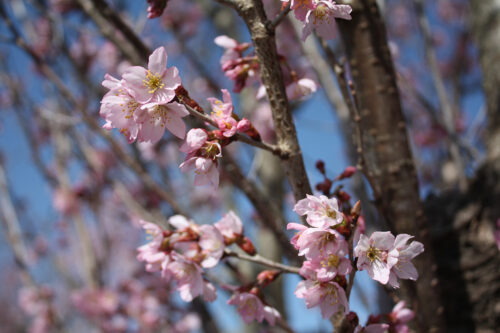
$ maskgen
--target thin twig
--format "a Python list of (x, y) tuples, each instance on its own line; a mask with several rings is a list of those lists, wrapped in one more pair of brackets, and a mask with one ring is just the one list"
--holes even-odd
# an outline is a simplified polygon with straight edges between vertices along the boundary
[(288, 14), (291, 10), (291, 2), (289, 2), (287, 6), (276, 16), (274, 20), (270, 23), (269, 28), (274, 29), (279, 25)]
[(296, 274), (299, 274), (300, 268), (286, 265), (270, 260), (261, 256), (257, 254), (253, 256), (248, 255), (243, 253), (236, 252), (225, 248), (225, 255), (228, 257), (235, 257), (239, 259), (260, 264), (266, 266), (273, 268), (278, 269), (284, 272)]
[[(239, 141), (246, 143), (252, 146), (266, 150), (277, 156), (284, 158), (285, 156), (284, 152), (277, 146), (260, 141), (255, 140), (247, 136), (240, 133), (235, 133), (234, 137)], [(218, 127), (217, 123), (213, 119), (207, 115), (197, 111), (186, 103), (183, 104), (191, 115), (205, 122), (206, 122), (215, 127)]]
[[(419, 28), (423, 37), (425, 54), (427, 62), (429, 66), (443, 114), (443, 120), (447, 133), (450, 133), (452, 137), (456, 137), (456, 128), (452, 105), (449, 100), (444, 81), (440, 72), (436, 54), (435, 54), (433, 46), (432, 33), (430, 29), (430, 25), (425, 15), (423, 1), (421, 0), (414, 0), (414, 5), (417, 15)], [(464, 191), (467, 187), (467, 180), (465, 172), (465, 165), (463, 160), (457, 143), (449, 137), (448, 141), (450, 148), (450, 154), (456, 168), (458, 175), (458, 182), (460, 190)]]

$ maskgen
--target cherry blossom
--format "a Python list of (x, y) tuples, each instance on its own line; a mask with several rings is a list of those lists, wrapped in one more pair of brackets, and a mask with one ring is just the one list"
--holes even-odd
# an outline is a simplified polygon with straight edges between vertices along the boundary
[(226, 242), (230, 242), (236, 238), (239, 237), (243, 234), (243, 225), (240, 219), (233, 211), (230, 211), (226, 214), (217, 222), (214, 225), (222, 234)]
[(201, 235), (199, 241), (199, 245), (201, 248), (205, 257), (201, 263), (202, 268), (208, 268), (215, 267), (219, 261), (223, 254), (224, 250), (224, 239), (222, 235), (219, 230), (215, 227), (210, 225), (200, 225), (200, 231)]
[(203, 294), (204, 290), (204, 283), (202, 275), (202, 268), (197, 264), (174, 252), (172, 256), (174, 260), (170, 263), (166, 267), (177, 284), (177, 289), (180, 293), (180, 297), (186, 302), (191, 302), (196, 297)]
[(164, 104), (160, 104), (155, 102), (143, 105), (138, 113), (137, 118), (141, 125), (138, 135), (138, 140), (144, 142), (150, 142), (154, 143), (160, 140), (167, 128), (174, 136), (184, 139), (186, 127), (182, 119), (182, 117), (189, 115), (189, 113), (184, 105), (174, 102)]
[(395, 333), (410, 333), (409, 327), (405, 324), (416, 316), (412, 310), (405, 308), (406, 304), (405, 301), (401, 301), (396, 304), (392, 310), (388, 315), (390, 321), (392, 326)]
[(307, 78), (303, 78), (298, 80), (295, 80), (286, 87), (286, 93), (289, 100), (298, 100), (308, 96), (316, 92), (317, 88), (317, 84), (312, 80)]
[(265, 319), (271, 326), (274, 326), (276, 319), (281, 318), (281, 316), (277, 310), (269, 306), (263, 304), (260, 298), (253, 294), (248, 292), (235, 292), (232, 296), (227, 302), (227, 304), (235, 305), (243, 320), (246, 324), (250, 324), (254, 320), (260, 323)]
[(343, 222), (344, 217), (339, 210), (338, 202), (336, 198), (329, 198), (323, 195), (317, 197), (308, 194), (306, 198), (298, 201), (294, 207), (294, 211), (301, 216), (307, 215), (306, 221), (312, 226), (318, 228), (325, 228), (337, 225)]
[(148, 69), (138, 66), (133, 66), (127, 69), (123, 75), (124, 85), (132, 96), (140, 103), (156, 102), (162, 104), (170, 102), (175, 96), (175, 89), (181, 85), (181, 79), (176, 67), (167, 68), (167, 54), (164, 47), (159, 47), (149, 56)]
[(307, 308), (319, 306), (322, 314), (323, 318), (328, 318), (340, 311), (346, 314), (349, 312), (349, 305), (343, 288), (337, 283), (332, 281), (326, 282), (320, 282), (307, 279), (307, 280), (299, 282), (295, 291), (295, 295), (299, 298), (304, 298)]
[(185, 159), (185, 161), (179, 166), (182, 172), (186, 172), (194, 170), (196, 174), (194, 184), (197, 186), (211, 184), (213, 188), (217, 188), (219, 183), (219, 172), (217, 168), (217, 159), (221, 157), (221, 147), (219, 143), (215, 141), (207, 141), (208, 137), (198, 130), (190, 130), (188, 133), (188, 138), (181, 148), (184, 152), (189, 152)]
[(411, 260), (424, 251), (424, 247), (422, 243), (415, 241), (408, 244), (408, 241), (414, 237), (406, 234), (400, 234), (396, 236), (393, 249), (398, 252), (397, 262), (391, 269), (389, 280), (389, 284), (394, 288), (398, 288), (399, 284), (397, 278), (415, 280), (418, 278), (418, 273)]
[(339, 240), (339, 249), (334, 253), (324, 253), (318, 257), (314, 257), (312, 260), (304, 262), (304, 264), (309, 262), (311, 264), (308, 268), (314, 270), (318, 281), (325, 282), (333, 279), (338, 275), (346, 275), (350, 273), (352, 269), (350, 261), (346, 256), (348, 253), (348, 246), (346, 241)]
[(305, 40), (311, 33), (314, 28), (319, 35), (325, 39), (331, 39), (335, 37), (335, 18), (339, 18), (349, 20), (352, 18), (350, 14), (353, 9), (348, 5), (340, 5), (331, 0), (291, 0), (291, 7), (294, 11), (296, 18), (304, 23), (302, 34), (302, 40)]
[(357, 266), (358, 270), (366, 270), (371, 278), (385, 285), (389, 280), (391, 269), (398, 261), (398, 251), (393, 248), (395, 239), (393, 235), (389, 232), (374, 232), (369, 238), (364, 235), (360, 235), (360, 239), (354, 250), (354, 254), (358, 259)]

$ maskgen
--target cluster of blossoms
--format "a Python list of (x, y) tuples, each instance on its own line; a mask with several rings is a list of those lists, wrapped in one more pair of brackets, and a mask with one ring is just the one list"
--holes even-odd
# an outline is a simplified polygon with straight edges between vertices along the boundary
[(315, 28), (319, 36), (325, 39), (330, 39), (334, 38), (336, 33), (335, 24), (335, 18), (350, 20), (352, 8), (348, 5), (340, 5), (331, 0), (281, 0), (286, 5), (290, 4), (291, 8), (294, 12), (297, 19), (304, 23), (302, 34), (302, 40), (305, 40)]
[(240, 120), (237, 115), (233, 113), (234, 108), (231, 96), (227, 90), (223, 89), (223, 101), (213, 98), (208, 98), (212, 108), (211, 119), (218, 125), (218, 130), (208, 132), (208, 131), (199, 128), (191, 129), (187, 134), (185, 143), (180, 148), (181, 151), (187, 153), (185, 160), (180, 166), (182, 172), (190, 171), (194, 169), (196, 174), (194, 184), (198, 186), (207, 184), (211, 184), (214, 189), (218, 187), (219, 181), (218, 160), (222, 155), (222, 146), (229, 144), (237, 132), (244, 133), (257, 140), (260, 140), (260, 136), (248, 119), (244, 118)]
[[(250, 47), (251, 43), (241, 43), (227, 36), (223, 35), (215, 38), (214, 43), (225, 50), (220, 62), (223, 71), (227, 77), (235, 82), (233, 92), (240, 92), (244, 87), (257, 81), (257, 74), (259, 70), (259, 63), (257, 57), (253, 55), (246, 56), (242, 54)], [(286, 74), (285, 77), (286, 91), (288, 99), (293, 100), (298, 100), (310, 95), (317, 90), (317, 85), (312, 79), (306, 78), (299, 78), (297, 74), (292, 70), (289, 67), (284, 56), (280, 56), (280, 61), (285, 64), (282, 71)], [(264, 86), (261, 85), (257, 94), (257, 98), (263, 98), (266, 92)]]
[(20, 290), (18, 300), (20, 307), (25, 313), (33, 318), (29, 331), (31, 333), (49, 332), (55, 325), (55, 310), (52, 303), (54, 297), (52, 290), (47, 287), (44, 286), (40, 287), (26, 287)]
[[(299, 251), (299, 255), (308, 259), (303, 263), (300, 273), (305, 279), (298, 284), (295, 294), (299, 298), (304, 298), (308, 308), (319, 306), (323, 317), (327, 318), (340, 311), (349, 313), (349, 306), (345, 291), (347, 285), (345, 276), (351, 273), (352, 269), (351, 261), (347, 258), (349, 251), (347, 239), (351, 237), (351, 225), (354, 221), (352, 217), (340, 212), (337, 198), (329, 198), (323, 195), (317, 196), (308, 195), (305, 199), (298, 201), (294, 208), (295, 213), (305, 217), (309, 227), (301, 224), (293, 223), (288, 223), (288, 229), (293, 229), (299, 231), (291, 240), (292, 245)], [(412, 236), (401, 234), (395, 237), (389, 232), (374, 232), (369, 238), (362, 234), (358, 236), (354, 233), (353, 238), (359, 239), (352, 255), (357, 258), (357, 270), (366, 270), (371, 278), (383, 284), (389, 283), (394, 288), (399, 287), (398, 278), (416, 280), (419, 275), (410, 260), (423, 251), (423, 245), (416, 241), (408, 243)], [(352, 212), (358, 221), (359, 214), (355, 206)]]
[[(102, 99), (101, 104), (100, 114), (106, 121), (103, 127), (107, 129), (118, 128), (127, 138), (130, 143), (134, 142), (154, 144), (161, 139), (166, 129), (180, 139), (184, 139), (186, 135), (186, 127), (182, 119), (190, 113), (184, 104), (178, 103), (186, 97), (187, 93), (181, 85), (181, 79), (176, 67), (167, 68), (167, 55), (164, 48), (160, 47), (153, 52), (149, 58), (148, 69), (138, 66), (130, 66), (125, 71), (120, 81), (107, 73), (102, 85), (110, 90)], [(219, 183), (218, 160), (222, 155), (222, 147), (230, 143), (234, 140), (233, 136), (238, 132), (243, 133), (255, 140), (261, 140), (260, 135), (248, 119), (239, 119), (235, 113), (231, 95), (227, 90), (223, 89), (223, 101), (213, 98), (208, 98), (213, 110), (211, 118), (217, 126), (219, 130), (209, 131), (198, 128), (189, 131), (185, 142), (179, 150), (188, 154), (184, 162), (180, 165), (181, 171), (196, 170), (195, 185), (211, 184), (215, 189)], [(196, 103), (188, 98), (187, 103), (191, 102)]]
[(184, 139), (186, 128), (182, 118), (189, 114), (185, 106), (175, 101), (176, 91), (181, 85), (181, 79), (176, 67), (167, 68), (167, 55), (164, 48), (160, 47), (153, 52), (149, 58), (148, 69), (138, 66), (132, 66), (126, 69), (120, 81), (107, 73), (102, 85), (110, 90), (101, 101), (100, 115), (106, 120), (105, 129), (118, 128), (125, 135), (130, 143), (135, 141), (156, 143), (160, 140), (166, 129), (179, 138)]
[[(90, 320), (103, 332), (128, 332), (133, 327), (140, 327), (142, 332), (153, 332), (168, 327), (168, 331), (178, 333), (190, 332), (197, 329), (201, 326), (201, 319), (194, 313), (188, 312), (169, 304), (169, 292), (162, 280), (157, 276), (147, 275), (141, 279), (127, 280), (119, 283), (116, 288), (83, 289), (72, 292), (71, 299), (73, 306), (84, 316)], [(169, 313), (169, 318), (175, 317), (180, 319), (173, 322), (165, 320), (165, 313)]]
[(291, 242), (301, 255), (305, 256), (307, 260), (303, 264), (300, 273), (305, 279), (298, 284), (295, 293), (296, 297), (305, 299), (307, 308), (319, 306), (323, 317), (328, 318), (339, 311), (343, 311), (345, 314), (349, 313), (349, 306), (344, 288), (346, 284), (345, 275), (349, 274), (352, 269), (350, 261), (345, 257), (348, 253), (348, 243), (335, 228), (343, 223), (344, 218), (339, 209), (337, 199), (324, 196), (316, 197), (308, 194), (307, 198), (300, 200), (293, 209), (301, 216), (306, 215), (306, 220), (310, 227), (295, 223), (289, 223), (287, 228), (298, 230), (297, 234), (292, 238)]
[[(204, 277), (204, 269), (209, 269), (215, 267), (223, 257), (225, 247), (234, 244), (238, 245), (242, 250), (251, 255), (255, 255), (255, 250), (251, 241), (243, 235), (243, 226), (241, 220), (232, 212), (230, 212), (213, 225), (198, 225), (180, 215), (172, 216), (168, 221), (174, 230), (164, 229), (155, 224), (143, 221), (139, 222), (152, 239), (148, 243), (138, 248), (138, 260), (145, 262), (147, 271), (151, 272), (160, 271), (163, 280), (175, 282), (175, 288), (180, 294), (181, 299), (187, 302), (192, 301), (195, 297), (202, 296), (204, 300), (210, 302), (216, 299), (216, 287)], [(246, 323), (255, 320), (260, 322), (264, 319), (274, 325), (276, 318), (280, 317), (277, 310), (265, 304), (258, 288), (252, 285), (234, 289), (234, 293), (228, 303), (236, 306)]]
[[(396, 304), (390, 313), (375, 316), (371, 315), (368, 320), (366, 326), (357, 325), (354, 331), (356, 333), (384, 333), (388, 332), (395, 333), (409, 333), (410, 331), (407, 323), (414, 318), (414, 312), (409, 309), (405, 308), (405, 301), (401, 301)], [(358, 321), (357, 316), (352, 312), (347, 316), (351, 321), (356, 322)]]

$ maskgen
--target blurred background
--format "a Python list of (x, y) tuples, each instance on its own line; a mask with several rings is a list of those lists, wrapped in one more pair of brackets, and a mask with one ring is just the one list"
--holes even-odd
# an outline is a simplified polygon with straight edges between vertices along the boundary
[[(104, 122), (99, 116), (100, 100), (106, 91), (101, 85), (105, 72), (119, 77), (125, 68), (145, 59), (139, 46), (133, 52), (126, 48), (143, 43), (151, 49), (164, 45), (168, 54), (168, 66), (178, 66), (185, 90), (204, 107), (208, 108), (207, 96), (221, 99), (220, 89), (230, 89), (236, 113), (251, 120), (266, 142), (275, 140), (268, 99), (256, 97), (260, 85), (257, 77), (240, 92), (233, 92), (234, 83), (221, 70), (220, 59), (224, 50), (213, 42), (218, 35), (227, 35), (241, 43), (252, 41), (244, 24), (232, 9), (208, 0), (170, 0), (164, 13), (156, 19), (147, 19), (147, 1), (101, 0), (13, 0), (1, 2), (0, 39), (0, 238), (0, 322), (3, 332), (101, 332), (212, 332), (273, 331), (270, 327), (243, 324), (234, 308), (225, 304), (230, 295), (221, 289), (214, 304), (184, 303), (157, 274), (145, 272), (144, 265), (136, 260), (136, 248), (147, 240), (137, 221), (141, 219), (163, 223), (174, 213), (185, 211), (198, 223), (214, 223), (229, 210), (235, 211), (245, 223), (245, 231), (262, 255), (280, 261), (283, 253), (271, 230), (264, 224), (234, 173), (222, 168), (220, 190), (193, 186), (193, 175), (180, 173), (178, 166), (185, 156), (178, 151), (181, 141), (167, 133), (158, 144), (127, 143), (117, 130), (107, 132), (101, 129)], [(468, 183), (487, 158), (486, 130), (487, 110), (477, 45), (477, 21), (480, 14), (468, 0), (413, 1), (387, 0), (378, 2), (387, 27), (390, 50), (394, 61), (403, 108), (423, 198), (466, 189)], [(326, 174), (331, 180), (357, 161), (351, 122), (336, 81), (324, 59), (324, 51), (313, 35), (302, 44), (297, 20), (290, 14), (276, 30), (278, 50), (298, 77), (315, 80), (318, 92), (291, 102), (308, 175), (313, 186), (325, 180), (315, 165), (320, 160), (326, 164)], [(267, 152), (236, 142), (226, 148), (240, 172), (280, 207), (285, 221), (299, 221), (292, 208), (295, 203), (278, 160)], [(331, 332), (331, 323), (322, 319), (318, 309), (307, 310), (303, 301), (293, 295), (299, 277), (286, 275), (269, 289), (269, 302), (280, 310), (296, 332)], [(370, 314), (389, 312), (393, 304), (390, 298), (364, 274), (358, 274), (351, 304), (363, 324)], [(385, 227), (371, 200), (372, 192), (358, 173), (354, 177), (334, 183), (332, 187), (362, 201), (364, 218), (369, 231)], [(211, 273), (224, 283), (238, 285), (238, 278), (224, 265)], [(259, 266), (233, 261), (237, 271), (250, 278), (259, 273)], [(345, 59), (340, 36), (328, 44), (342, 64)], [(282, 4), (280, 0), (265, 0), (268, 17), (278, 15)], [(115, 28), (124, 23), (134, 35)]]

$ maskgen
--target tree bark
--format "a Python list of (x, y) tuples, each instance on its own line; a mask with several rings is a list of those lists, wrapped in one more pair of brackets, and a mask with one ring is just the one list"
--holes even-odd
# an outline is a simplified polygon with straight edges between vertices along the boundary
[(396, 81), (396, 76), (388, 46), (385, 27), (375, 0), (357, 0), (350, 2), (353, 9), (351, 21), (338, 20), (338, 23), (345, 46), (348, 60), (357, 97), (360, 119), (352, 119), (360, 126), (362, 133), (362, 152), (365, 163), (364, 171), (373, 189), (376, 204), (382, 215), (393, 232), (412, 234), (425, 245), (425, 252), (414, 260), (420, 275), (417, 283), (405, 281), (402, 285), (403, 294), (417, 314), (417, 327), (420, 332), (444, 332), (443, 308), (440, 296), (440, 288), (436, 274), (437, 267), (434, 257), (422, 204), (419, 195), (418, 181), (408, 138)]

